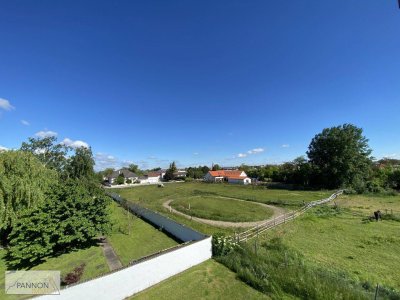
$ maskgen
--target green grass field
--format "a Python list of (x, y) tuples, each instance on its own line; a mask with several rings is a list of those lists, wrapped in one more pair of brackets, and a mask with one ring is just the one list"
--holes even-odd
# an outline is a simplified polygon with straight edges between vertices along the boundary
[(309, 262), (333, 270), (344, 272), (354, 280), (360, 282), (370, 282), (374, 287), (377, 283), (400, 290), (400, 222), (389, 220), (374, 222), (365, 221), (364, 219), (378, 209), (382, 211), (389, 210), (400, 211), (400, 196), (358, 196), (341, 196), (336, 202), (339, 207), (339, 212), (332, 208), (332, 204), (328, 206), (316, 208), (296, 220), (267, 233), (267, 240), (277, 236), (281, 237), (286, 245), (302, 253)]
[(165, 188), (160, 188), (155, 185), (144, 186), (122, 189), (110, 189), (111, 192), (115, 192), (128, 200), (142, 205), (153, 210), (160, 212), (182, 224), (204, 233), (212, 235), (217, 232), (223, 232), (227, 234), (232, 234), (246, 229), (243, 228), (229, 228), (217, 227), (196, 222), (169, 212), (169, 211), (161, 205), (166, 201), (196, 196), (218, 196), (234, 198), (281, 206), (289, 208), (297, 208), (304, 203), (328, 197), (333, 191), (294, 191), (271, 189), (267, 189), (263, 187), (245, 186), (226, 184), (214, 184), (199, 182), (193, 182), (191, 183), (177, 183), (165, 184)]
[(264, 220), (272, 216), (274, 212), (270, 208), (247, 201), (240, 201), (235, 199), (212, 196), (193, 196), (195, 197), (182, 198), (175, 200), (170, 205), (177, 210), (189, 215), (201, 218), (214, 220), (238, 222), (244, 222)]
[(269, 299), (267, 296), (255, 290), (236, 278), (235, 274), (224, 266), (211, 259), (201, 264), (183, 272), (160, 283), (128, 299), (142, 300), (149, 299), (171, 300), (194, 299), (225, 299), (229, 300), (234, 299)]
[(129, 213), (113, 201), (110, 209), (111, 213), (111, 219), (113, 224), (111, 234), (107, 237), (124, 266), (133, 260), (134, 260), (174, 246), (178, 244), (177, 242), (165, 234), (139, 218)]

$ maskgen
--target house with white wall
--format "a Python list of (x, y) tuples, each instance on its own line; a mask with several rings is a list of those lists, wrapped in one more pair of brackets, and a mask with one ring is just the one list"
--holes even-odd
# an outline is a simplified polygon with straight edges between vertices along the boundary
[(126, 184), (129, 179), (131, 183), (132, 183), (138, 180), (139, 176), (136, 174), (127, 169), (124, 168), (119, 170), (114, 171), (107, 177), (107, 181), (111, 184), (113, 184), (118, 177), (122, 175), (124, 178), (124, 183)]
[(210, 171), (205, 175), (204, 180), (204, 181), (209, 182), (227, 182), (233, 184), (241, 184), (246, 185), (251, 183), (251, 180), (244, 171), (238, 170), (220, 170), (216, 171)]

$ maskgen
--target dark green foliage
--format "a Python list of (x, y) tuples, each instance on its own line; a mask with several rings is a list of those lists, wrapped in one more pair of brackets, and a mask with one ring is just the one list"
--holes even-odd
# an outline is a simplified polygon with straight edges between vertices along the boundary
[(197, 167), (191, 167), (187, 168), (187, 177), (193, 178), (196, 179), (202, 179), (207, 174), (210, 169), (206, 166), (201, 166)]
[(221, 170), (221, 169), (220, 165), (216, 164), (215, 163), (212, 167), (212, 171), (214, 171)]
[(130, 164), (128, 167), (129, 170), (134, 173), (138, 175), (143, 175), (144, 172), (141, 170), (140, 169), (138, 165), (134, 164)]
[(172, 162), (169, 167), (166, 171), (164, 178), (166, 181), (173, 180), (174, 178), (174, 174), (177, 170), (177, 168), (175, 162)]
[(363, 135), (362, 129), (350, 124), (346, 124), (336, 127), (326, 128), (312, 139), (307, 154), (310, 161), (315, 170), (314, 183), (326, 188), (337, 188), (345, 186), (351, 186), (360, 192), (364, 192), (366, 189), (365, 183), (369, 175), (372, 162), (370, 157), (371, 151), (368, 145), (368, 141)]
[(101, 190), (89, 182), (84, 182), (70, 179), (62, 183), (57, 185), (48, 193), (46, 201), (40, 206), (28, 211), (16, 222), (10, 235), (10, 245), (8, 255), (8, 261), (11, 266), (18, 267), (26, 265), (32, 266), (48, 256), (70, 251), (72, 249), (84, 247), (91, 243), (98, 234), (106, 232), (109, 228), (107, 206), (110, 200)]
[(82, 179), (87, 179), (94, 178), (94, 170), (93, 170), (95, 162), (94, 161), (91, 149), (84, 147), (80, 147), (75, 150), (75, 153), (68, 161), (66, 169), (67, 171), (67, 177), (71, 178)]
[(282, 243), (280, 239), (276, 238), (258, 247), (257, 256), (254, 252), (254, 246), (246, 244), (236, 248), (225, 256), (217, 257), (217, 260), (238, 274), (240, 279), (258, 290), (270, 296), (274, 299), (281, 299), (288, 294), (303, 299), (371, 299), (373, 293), (365, 290), (359, 285), (351, 281), (345, 274), (332, 271), (307, 264), (299, 253), (290, 249)]
[(119, 174), (117, 178), (115, 179), (115, 183), (119, 185), (124, 184), (125, 182), (125, 178), (123, 174)]
[(64, 171), (67, 161), (66, 155), (69, 148), (61, 144), (56, 143), (58, 139), (54, 136), (49, 137), (41, 138), (29, 138), (27, 142), (23, 142), (21, 149), (23, 151), (30, 152), (33, 154), (48, 168), (56, 170), (60, 172)]

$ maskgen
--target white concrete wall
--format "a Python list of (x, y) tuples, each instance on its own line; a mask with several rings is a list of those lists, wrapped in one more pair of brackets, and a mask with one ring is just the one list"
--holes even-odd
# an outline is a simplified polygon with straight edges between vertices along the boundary
[(144, 261), (104, 276), (61, 290), (61, 295), (57, 296), (51, 295), (46, 295), (35, 298), (42, 300), (74, 300), (78, 299), (93, 300), (120, 300), (139, 292), (187, 269), (211, 258), (212, 254), (211, 249), (211, 236), (207, 238), (190, 244), (177, 249)]

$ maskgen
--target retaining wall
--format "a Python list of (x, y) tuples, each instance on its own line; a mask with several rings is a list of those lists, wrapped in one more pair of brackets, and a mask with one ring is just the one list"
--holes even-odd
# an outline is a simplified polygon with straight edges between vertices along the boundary
[[(157, 226), (185, 243), (185, 244), (139, 260), (124, 268), (86, 282), (71, 286), (61, 290), (60, 295), (55, 298), (60, 300), (74, 300), (78, 299), (93, 300), (119, 300), (124, 299), (185, 270), (191, 267), (206, 261), (212, 257), (212, 237), (207, 236), (148, 209), (142, 207), (138, 205), (125, 202), (128, 208), (133, 212), (154, 225)], [(42, 300), (54, 300), (55, 295), (45, 295), (34, 298)], [(121, 203), (125, 200), (115, 193), (108, 194), (116, 201)]]

